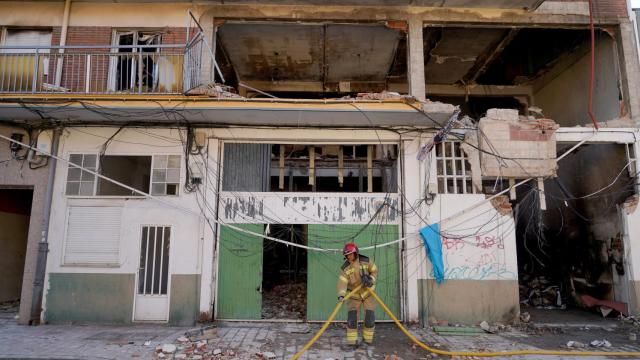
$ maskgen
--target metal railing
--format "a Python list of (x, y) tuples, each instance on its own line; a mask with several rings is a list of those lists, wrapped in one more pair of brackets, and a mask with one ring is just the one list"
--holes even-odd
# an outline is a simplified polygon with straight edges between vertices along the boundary
[(202, 47), (202, 40), (198, 39), (187, 44), (171, 45), (99, 46), (42, 46), (38, 47), (18, 46), (0, 46), (0, 93), (75, 93), (98, 94), (178, 94), (201, 85)]

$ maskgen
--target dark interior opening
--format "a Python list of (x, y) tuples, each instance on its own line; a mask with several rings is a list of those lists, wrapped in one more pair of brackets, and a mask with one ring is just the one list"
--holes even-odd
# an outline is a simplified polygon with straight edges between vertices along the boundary
[[(629, 303), (628, 272), (624, 252), (624, 238), (617, 207), (635, 193), (637, 167), (631, 154), (628, 158), (626, 145), (612, 144), (584, 144), (561, 161), (558, 171), (558, 177), (549, 179), (543, 183), (547, 210), (540, 210), (540, 193), (533, 181), (518, 188), (514, 206), (517, 225), (516, 229), (521, 311), (557, 310), (558, 316), (584, 309), (585, 319), (619, 314), (615, 310), (610, 313), (599, 305), (593, 306), (585, 296), (600, 300)], [(558, 144), (558, 154), (562, 154), (575, 144)]]
[[(307, 270), (307, 251), (298, 247), (289, 246), (273, 241), (263, 241), (263, 272), (262, 295), (262, 319), (297, 319), (301, 320), (306, 318)], [(307, 245), (307, 226), (292, 224), (270, 224), (269, 235), (276, 238), (303, 245)]]
[(30, 216), (32, 205), (33, 189), (14, 189), (0, 189), (0, 247), (3, 251), (0, 251), (0, 312), (18, 313), (21, 294), (26, 253), (29, 230)]

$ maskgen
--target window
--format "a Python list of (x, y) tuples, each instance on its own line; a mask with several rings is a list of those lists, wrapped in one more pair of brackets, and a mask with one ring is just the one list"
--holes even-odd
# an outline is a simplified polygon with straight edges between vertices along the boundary
[(180, 155), (159, 155), (154, 157), (151, 191), (153, 195), (177, 195), (178, 187), (180, 179)]
[(472, 183), (471, 174), (471, 167), (466, 155), (461, 148), (461, 143), (458, 141), (446, 141), (435, 145), (437, 170), (438, 192), (446, 194), (468, 194), (475, 193)]
[(119, 258), (120, 236), (122, 207), (79, 207), (75, 206), (68, 209), (67, 226), (64, 253), (64, 263), (68, 265), (119, 265)]
[[(158, 69), (157, 64), (159, 48), (155, 47), (130, 47), (117, 49), (118, 55), (113, 58), (111, 66), (112, 70), (112, 75), (110, 81), (110, 89), (117, 91), (129, 91), (145, 89), (146, 93), (158, 88)], [(161, 37), (159, 33), (138, 31), (116, 32), (113, 44), (120, 46), (159, 45)]]
[[(149, 193), (150, 187), (154, 195), (178, 195), (178, 191), (180, 172), (180, 155), (135, 156), (131, 155), (106, 155), (99, 157), (94, 154), (70, 154), (70, 162), (81, 166), (89, 170), (97, 171), (102, 175), (126, 185), (143, 193)], [(69, 165), (66, 186), (66, 195), (77, 196), (141, 196), (136, 192), (105, 179), (98, 178), (87, 171)], [(152, 158), (153, 160), (153, 177), (152, 174)]]
[[(88, 172), (69, 165), (67, 177), (66, 190), (66, 195), (81, 195), (90, 196), (94, 194), (95, 180), (95, 176)], [(71, 154), (69, 160), (71, 163), (82, 166), (84, 168), (94, 171), (96, 171), (96, 154)]]
[[(36, 48), (43, 46), (51, 46), (51, 30), (23, 29), (5, 29), (3, 38), (0, 45), (7, 46), (27, 46), (30, 48), (18, 49), (0, 49), (0, 68), (3, 74), (0, 77), (0, 90), (5, 91), (18, 92), (31, 91), (35, 90), (44, 83), (51, 82), (54, 80), (49, 77), (50, 68), (49, 59), (49, 49), (38, 49), (38, 56), (35, 55)], [(0, 37), (2, 35), (0, 28)], [(36, 89), (33, 88), (35, 83)]]

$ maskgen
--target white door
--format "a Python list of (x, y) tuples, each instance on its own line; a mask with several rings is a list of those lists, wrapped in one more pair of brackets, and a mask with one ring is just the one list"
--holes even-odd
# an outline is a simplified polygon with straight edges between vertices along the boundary
[(171, 228), (168, 226), (143, 226), (142, 231), (140, 258), (140, 264), (137, 279), (137, 290), (136, 294), (134, 319), (140, 321), (167, 321), (169, 305), (168, 293), (170, 284), (169, 261), (169, 256)]

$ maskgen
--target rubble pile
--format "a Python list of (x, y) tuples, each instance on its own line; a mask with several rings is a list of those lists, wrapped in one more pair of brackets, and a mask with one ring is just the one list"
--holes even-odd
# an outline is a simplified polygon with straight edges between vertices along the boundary
[(293, 283), (275, 286), (269, 291), (265, 291), (263, 294), (262, 319), (304, 319), (306, 312), (306, 283)]
[(209, 341), (217, 337), (217, 329), (211, 325), (197, 330), (185, 333), (184, 336), (178, 337), (173, 344), (169, 343), (158, 345), (155, 349), (155, 357), (158, 359), (174, 359), (197, 360), (213, 360), (238, 359), (238, 354), (233, 350), (226, 350), (212, 347)]
[(519, 287), (520, 303), (526, 305), (538, 308), (551, 309), (566, 309), (566, 304), (563, 302), (560, 290), (560, 286), (554, 284), (544, 276), (532, 277), (528, 275), (523, 275)]
[(2, 302), (0, 302), (0, 312), (18, 312), (20, 304), (20, 300), (18, 298), (17, 300), (13, 300)]

